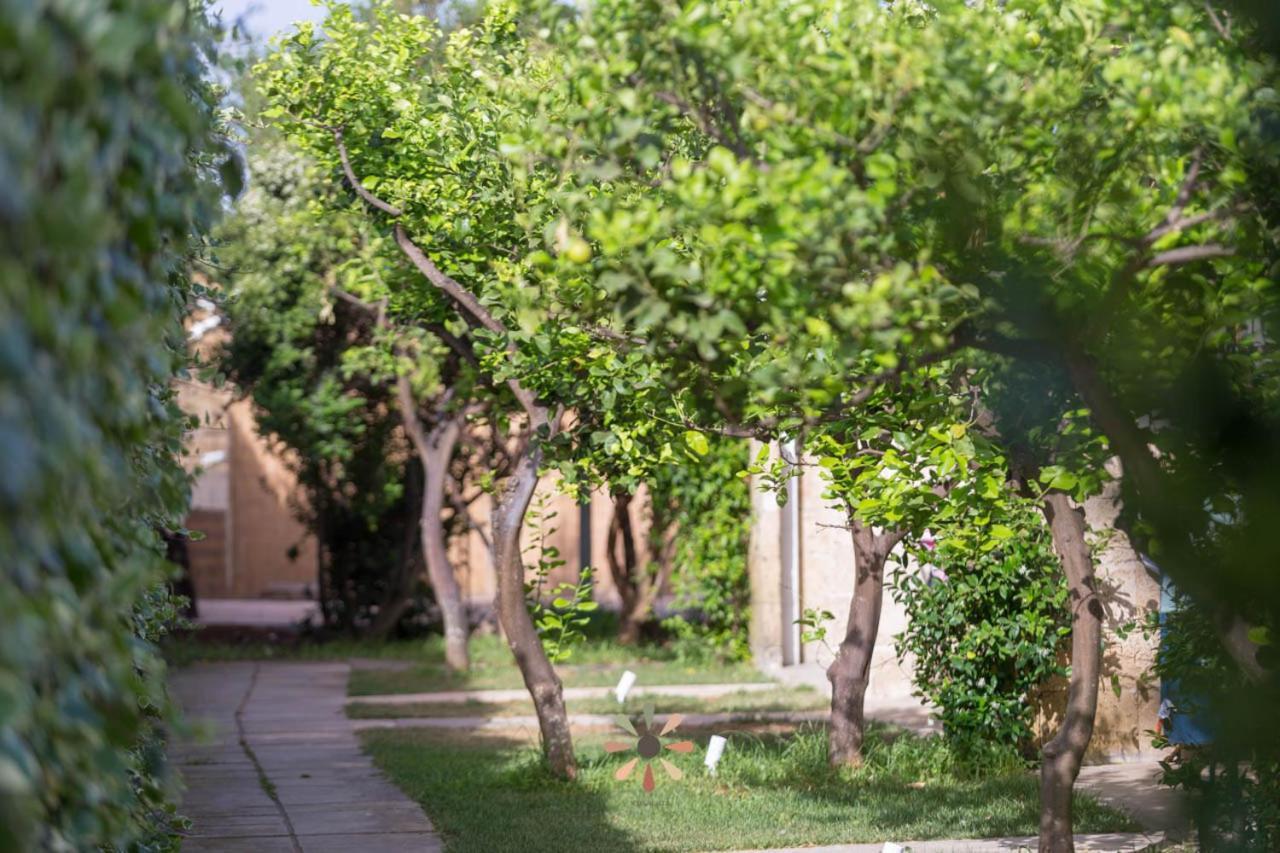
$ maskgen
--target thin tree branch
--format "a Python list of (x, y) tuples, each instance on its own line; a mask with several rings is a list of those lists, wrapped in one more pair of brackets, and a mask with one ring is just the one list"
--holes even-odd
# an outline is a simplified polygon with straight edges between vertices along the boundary
[(1188, 229), (1205, 223), (1223, 220), (1243, 211), (1245, 205), (1231, 205), (1191, 216), (1168, 220), (1163, 224), (1152, 230), (1144, 239), (1145, 243), (1152, 244), (1167, 234)]
[(1204, 6), (1213, 27), (1225, 41), (1231, 42), (1232, 40), (1229, 16), (1225, 25), (1216, 12), (1212, 4), (1206, 0)]
[(1166, 224), (1171, 223), (1179, 218), (1194, 193), (1199, 177), (1203, 160), (1203, 147), (1198, 147), (1193, 151), (1191, 162), (1183, 182), (1175, 198), (1175, 202), (1166, 217)]
[(1155, 268), (1165, 266), (1178, 266), (1203, 260), (1235, 255), (1235, 249), (1217, 244), (1204, 244), (1204, 245), (1180, 247), (1156, 254), (1145, 263), (1146, 268)]
[(469, 341), (465, 341), (447, 330), (442, 324), (430, 323), (423, 326), (462, 358), (477, 366), (479, 363), (473, 347)]
[(343, 128), (334, 126), (331, 131), (335, 140), (343, 170), (354, 192), (369, 205), (394, 217), (399, 217), (404, 213), (401, 209), (379, 198), (362, 185), (352, 166), (349, 155), (343, 136)]
[(397, 244), (418, 270), (435, 286), (444, 292), (486, 329), (497, 334), (505, 335), (508, 330), (481, 304), (478, 299), (453, 278), (442, 271), (410, 238), (402, 225), (397, 222), (394, 227), (394, 233)]

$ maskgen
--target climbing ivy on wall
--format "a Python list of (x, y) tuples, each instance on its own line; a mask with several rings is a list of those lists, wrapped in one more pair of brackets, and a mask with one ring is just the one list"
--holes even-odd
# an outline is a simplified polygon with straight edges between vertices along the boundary
[(676, 608), (689, 608), (689, 612), (665, 619), (665, 626), (674, 633), (681, 647), (692, 655), (709, 655), (736, 660), (749, 657), (748, 631), (750, 616), (747, 552), (752, 513), (748, 481), (738, 475), (748, 466), (748, 445), (742, 440), (713, 438), (696, 432), (690, 436), (690, 459), (658, 467), (650, 484), (653, 511), (654, 553), (662, 553), (664, 536), (672, 536), (671, 558), (677, 563), (672, 578)]
[(203, 14), (182, 0), (114, 0), (110, 4), (0, 0), (0, 177), (0, 478), (0, 815), (0, 850), (166, 849), (175, 846), (158, 730), (167, 713), (162, 666), (153, 645), (174, 617), (174, 605), (161, 584), (167, 573), (158, 529), (178, 527), (187, 502), (188, 480), (176, 460), (186, 422), (168, 385), (186, 359), (181, 317), (191, 290), (184, 263), (217, 207), (216, 184), (237, 174), (213, 136), (216, 95), (201, 80), (210, 58)]

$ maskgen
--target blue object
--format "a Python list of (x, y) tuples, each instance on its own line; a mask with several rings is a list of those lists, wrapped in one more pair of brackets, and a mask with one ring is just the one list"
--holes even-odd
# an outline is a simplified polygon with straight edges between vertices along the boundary
[[(1169, 742), (1176, 745), (1202, 745), (1212, 742), (1211, 725), (1202, 712), (1188, 711), (1184, 709), (1197, 707), (1194, 697), (1181, 690), (1178, 681), (1161, 679), (1161, 703), (1159, 713), (1163, 730)], [(1142, 561), (1149, 572), (1158, 577), (1161, 587), (1159, 607), (1159, 621), (1161, 628), (1161, 645), (1163, 649), (1166, 632), (1166, 615), (1178, 610), (1176, 590), (1172, 582), (1148, 556), (1142, 554)]]

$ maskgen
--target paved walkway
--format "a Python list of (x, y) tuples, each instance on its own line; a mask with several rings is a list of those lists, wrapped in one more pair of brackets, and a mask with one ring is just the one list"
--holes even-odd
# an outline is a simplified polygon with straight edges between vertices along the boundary
[(198, 614), (194, 621), (198, 624), (213, 627), (276, 628), (284, 630), (294, 629), (299, 623), (316, 620), (319, 614), (319, 605), (316, 601), (263, 599), (200, 599), (198, 603)]
[(1101, 801), (1128, 813), (1146, 829), (1165, 833), (1171, 839), (1183, 839), (1191, 830), (1190, 813), (1185, 792), (1159, 784), (1161, 769), (1156, 758), (1146, 760), (1082, 767), (1077, 782), (1077, 788), (1087, 791)]
[(438, 853), (444, 847), (422, 810), (375, 769), (361, 750), (344, 710), (347, 664), (267, 663), (197, 664), (174, 673), (172, 689), (194, 723), (205, 723), (207, 737), (192, 737), (174, 745), (173, 756), (188, 786), (181, 809), (195, 824), (183, 846), (185, 853)]

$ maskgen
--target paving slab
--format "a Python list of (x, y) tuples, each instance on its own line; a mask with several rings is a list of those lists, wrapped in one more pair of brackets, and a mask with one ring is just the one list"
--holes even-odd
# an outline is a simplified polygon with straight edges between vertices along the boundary
[[(183, 841), (181, 849), (183, 853), (296, 853), (296, 848), (288, 835), (275, 837), (257, 836), (235, 838), (189, 838)], [(353, 852), (360, 849), (355, 847), (345, 848)]]
[(1087, 791), (1101, 801), (1128, 813), (1147, 830), (1163, 832), (1172, 839), (1186, 838), (1192, 829), (1190, 810), (1187, 795), (1181, 790), (1158, 784), (1162, 770), (1156, 758), (1137, 761), (1086, 766), (1081, 769), (1076, 787)]
[(176, 740), (172, 756), (187, 784), (182, 807), (194, 825), (182, 848), (187, 853), (325, 853), (356, 850), (362, 853), (442, 851), (442, 842), (420, 807), (387, 780), (360, 749), (354, 725), (344, 716), (348, 665), (337, 663), (202, 663), (176, 671), (172, 679), (173, 692), (195, 725)]
[(198, 624), (221, 627), (240, 627), (292, 629), (300, 623), (313, 621), (319, 616), (319, 605), (316, 601), (296, 600), (245, 599), (203, 599), (199, 601), (198, 614), (194, 621)]
[(439, 853), (444, 849), (438, 835), (431, 833), (380, 833), (376, 835), (357, 834), (318, 836), (307, 838), (306, 853)]

